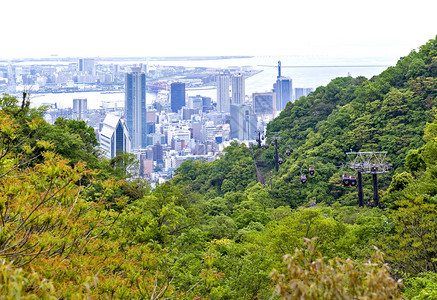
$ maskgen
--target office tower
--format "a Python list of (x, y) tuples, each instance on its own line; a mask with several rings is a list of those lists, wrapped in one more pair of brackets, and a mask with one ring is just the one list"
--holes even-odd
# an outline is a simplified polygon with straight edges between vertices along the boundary
[(130, 72), (125, 74), (125, 117), (127, 125), (132, 142), (132, 149), (136, 150), (147, 146), (146, 117), (146, 74), (141, 72), (141, 68), (133, 67)]
[(271, 92), (266, 92), (268, 93), (253, 93), (252, 97), (253, 99), (253, 110), (255, 114), (273, 114), (275, 105), (275, 93)]
[(278, 78), (277, 78), (275, 91), (276, 93), (276, 110), (279, 111), (283, 110), (288, 102), (292, 101), (292, 79), (285, 77), (280, 77)]
[(245, 80), (244, 76), (240, 73), (232, 75), (232, 105), (235, 105), (244, 104), (245, 96)]
[(222, 112), (229, 113), (230, 111), (230, 100), (229, 91), (230, 83), (230, 79), (229, 75), (225, 74), (220, 74), (216, 77), (217, 97), (217, 111)]
[(293, 99), (297, 100), (301, 97), (304, 96), (308, 96), (313, 90), (313, 88), (295, 88), (295, 98)]
[(131, 151), (131, 140), (127, 126), (125, 121), (119, 117), (113, 115), (107, 114), (103, 122), (103, 126), (99, 134), (99, 138), (100, 148), (103, 152), (105, 157), (109, 159), (114, 157), (119, 154), (129, 152)]
[(253, 114), (250, 105), (231, 105), (230, 135), (230, 138), (233, 139), (235, 138), (241, 141), (255, 139), (256, 135), (257, 124), (257, 120), (256, 115)]
[(185, 83), (177, 82), (171, 84), (171, 111), (177, 113), (184, 105), (185, 107)]
[(73, 99), (73, 114), (72, 118), (75, 120), (80, 119), (82, 120), (86, 118), (87, 110), (87, 100), (86, 98), (84, 99)]
[(281, 75), (281, 63), (282, 62), (278, 61), (278, 74), (276, 83), (275, 87), (276, 99), (276, 110), (278, 111), (282, 111), (285, 107), (287, 103), (293, 100), (293, 98), (292, 79), (285, 77)]
[(95, 63), (94, 59), (88, 58), (82, 58), (80, 59), (79, 60), (78, 67), (78, 71), (81, 72), (85, 72), (91, 75), (95, 75)]

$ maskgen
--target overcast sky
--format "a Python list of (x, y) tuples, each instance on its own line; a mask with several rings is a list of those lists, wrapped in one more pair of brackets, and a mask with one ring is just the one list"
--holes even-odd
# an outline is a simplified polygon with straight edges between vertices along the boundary
[(139, 56), (252, 55), (316, 55), (338, 57), (390, 57), (398, 59), (437, 35), (437, 0), (416, 0), (412, 1), (396, 0), (248, 0), (126, 0), (119, 1), (107, 0), (3, 0), (0, 6), (1, 33), (0, 38), (0, 58), (47, 57), (54, 54), (74, 57)]

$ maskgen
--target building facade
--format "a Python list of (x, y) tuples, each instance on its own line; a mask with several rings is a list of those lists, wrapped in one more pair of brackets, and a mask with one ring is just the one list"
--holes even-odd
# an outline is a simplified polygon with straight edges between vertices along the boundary
[(114, 157), (119, 154), (129, 152), (131, 151), (131, 139), (129, 135), (129, 131), (125, 121), (119, 117), (113, 115), (108, 114), (104, 119), (102, 128), (99, 134), (99, 138), (100, 148), (103, 152), (105, 157), (109, 159)]
[(126, 73), (125, 84), (125, 117), (131, 138), (132, 144), (132, 149), (135, 150), (147, 147), (146, 114), (146, 74), (142, 72), (140, 67), (133, 67), (129, 73)]
[(216, 77), (217, 97), (217, 111), (227, 113), (231, 112), (230, 111), (230, 105), (231, 105), (229, 92), (230, 84), (230, 78), (228, 74), (220, 74)]
[(293, 100), (293, 96), (292, 79), (286, 77), (281, 76), (277, 78), (275, 89), (276, 95), (276, 109), (277, 111), (281, 111), (285, 108), (287, 103)]
[(244, 104), (245, 96), (245, 78), (243, 74), (239, 73), (232, 75), (232, 105), (237, 105)]
[(177, 82), (175, 82), (171, 84), (171, 111), (177, 113), (181, 108), (185, 106), (186, 102), (185, 95), (185, 83)]

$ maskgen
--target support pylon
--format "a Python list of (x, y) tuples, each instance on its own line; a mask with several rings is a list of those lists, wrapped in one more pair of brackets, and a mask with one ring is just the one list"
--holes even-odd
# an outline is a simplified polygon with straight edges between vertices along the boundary
[(379, 207), (379, 197), (377, 181), (377, 174), (388, 173), (391, 167), (392, 166), (384, 161), (386, 157), (387, 152), (348, 152), (345, 154), (349, 157), (350, 162), (346, 164), (346, 167), (353, 169), (358, 172), (358, 203), (359, 207), (364, 206), (363, 196), (362, 181), (362, 174), (372, 174), (373, 190), (373, 205), (371, 206)]

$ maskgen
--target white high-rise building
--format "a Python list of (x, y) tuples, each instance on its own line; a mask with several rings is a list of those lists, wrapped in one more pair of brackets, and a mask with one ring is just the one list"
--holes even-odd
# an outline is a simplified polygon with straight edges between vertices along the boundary
[(135, 150), (143, 148), (146, 148), (147, 144), (146, 115), (146, 75), (142, 72), (140, 67), (132, 67), (130, 73), (126, 73), (125, 88), (125, 118), (132, 142), (132, 149)]
[(100, 148), (103, 152), (105, 157), (109, 159), (114, 157), (119, 154), (125, 153), (131, 151), (131, 140), (127, 126), (124, 120), (119, 117), (113, 115), (107, 114), (103, 122), (103, 127), (99, 134), (99, 138)]
[(225, 74), (220, 74), (216, 77), (217, 97), (217, 111), (222, 112), (229, 113), (230, 111), (230, 105), (231, 105), (229, 93), (230, 82), (230, 78), (229, 75)]
[(239, 73), (232, 75), (232, 105), (237, 105), (244, 104), (245, 96), (245, 78), (243, 74)]
[(87, 110), (87, 100), (86, 98), (84, 99), (73, 99), (73, 119), (75, 120), (79, 119), (82, 120), (86, 118)]

